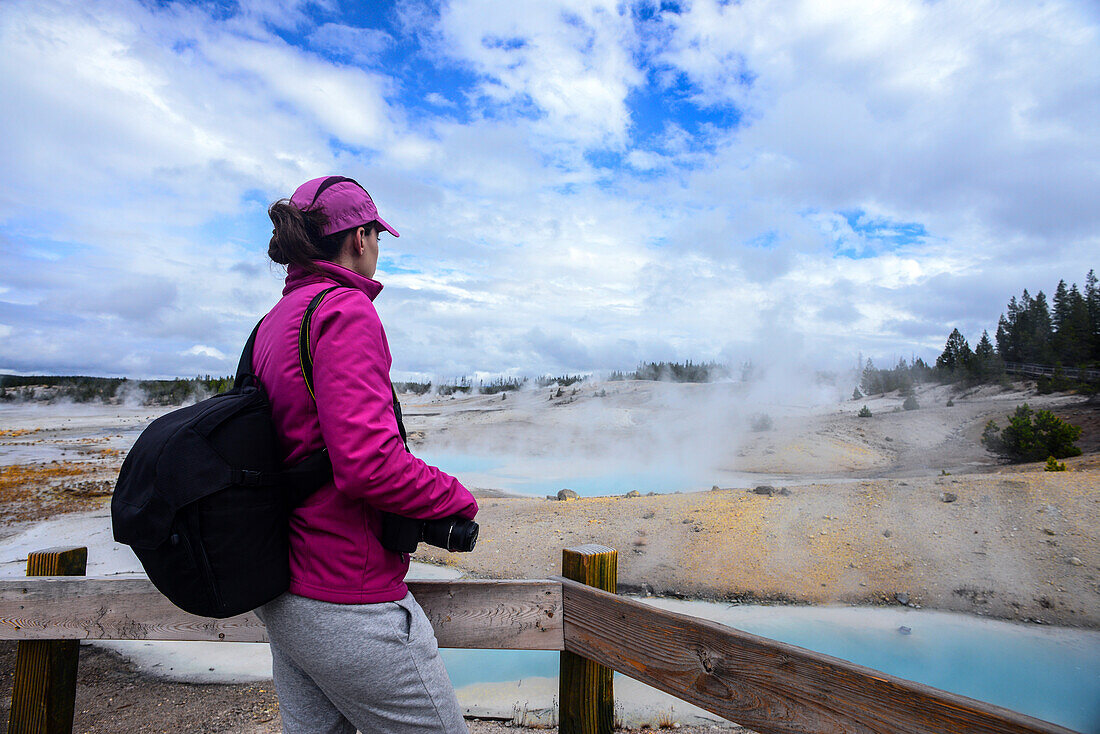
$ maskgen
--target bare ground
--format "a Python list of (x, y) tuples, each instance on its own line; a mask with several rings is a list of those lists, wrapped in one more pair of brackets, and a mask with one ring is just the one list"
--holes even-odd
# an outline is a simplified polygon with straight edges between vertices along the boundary
[[(593, 542), (618, 548), (621, 590), (715, 599), (804, 603), (891, 604), (900, 592), (922, 607), (1065, 625), (1100, 627), (1100, 488), (1100, 405), (1070, 395), (1041, 396), (1027, 390), (986, 387), (962, 393), (941, 386), (918, 392), (921, 410), (903, 411), (898, 394), (806, 409), (773, 409), (773, 429), (754, 432), (744, 428), (752, 410), (734, 411), (725, 387), (614, 383), (549, 401), (522, 395), (507, 411), (483, 396), (466, 400), (485, 411), (432, 415), (440, 401), (426, 403), (419, 425), (427, 442), (441, 434), (457, 446), (473, 446), (502, 435), (521, 436), (541, 428), (538, 446), (565, 455), (570, 445), (595, 443), (604, 448), (639, 440), (635, 422), (663, 427), (658, 440), (696, 461), (700, 444), (710, 447), (717, 481), (725, 469), (781, 478), (772, 494), (754, 494), (752, 486), (656, 496), (583, 498), (572, 501), (485, 496), (478, 518), (483, 530), (473, 554), (448, 554), (423, 545), (416, 559), (449, 565), (483, 577), (539, 577), (558, 573), (561, 547)], [(1080, 444), (1091, 452), (1066, 461), (1067, 472), (1045, 473), (1041, 464), (1006, 465), (987, 453), (978, 440), (988, 419), (1006, 425), (1006, 417), (1024, 400), (1036, 408), (1048, 408), (1084, 427)], [(874, 417), (860, 420), (854, 413), (866, 403)], [(697, 441), (674, 442), (694, 429)], [(700, 412), (683, 414), (684, 404)]]
[[(1079, 398), (988, 388), (961, 395), (940, 387), (919, 392), (920, 411), (902, 412), (900, 395), (881, 396), (854, 402), (786, 406), (733, 392), (729, 386), (670, 386), (634, 383), (612, 383), (565, 390), (423, 401), (405, 397), (407, 421), (419, 446), (525, 453), (568, 461), (576, 454), (660, 455), (671, 461), (702, 462), (713, 467), (716, 490), (652, 496), (587, 498), (565, 502), (506, 496), (489, 485), (464, 478), (482, 496), (481, 539), (472, 554), (445, 554), (423, 545), (416, 560), (451, 565), (481, 577), (542, 577), (559, 572), (561, 548), (590, 541), (620, 550), (620, 590), (680, 596), (793, 603), (893, 604), (903, 591), (912, 605), (1047, 623), (1100, 628), (1100, 452), (1100, 408)], [(156, 412), (122, 411), (104, 433), (96, 419), (78, 410), (59, 424), (32, 410), (0, 412), (0, 458), (47, 452), (48, 460), (0, 461), (0, 526), (103, 505), (131, 431)], [(140, 675), (117, 653), (83, 646), (75, 732), (279, 732), (278, 704), (268, 685), (188, 685)], [(1039, 465), (1005, 466), (984, 451), (977, 440), (987, 419), (1002, 419), (1024, 400), (1082, 425), (1084, 456), (1066, 461), (1068, 472), (1046, 474)], [(769, 495), (723, 481), (731, 473), (756, 472), (781, 479)], [(0, 710), (9, 707), (14, 645), (0, 645)], [(474, 734), (510, 730), (509, 722), (470, 721)], [(772, 419), (772, 430), (753, 432), (748, 424), (763, 411)], [(875, 413), (871, 420), (854, 417), (864, 402)]]
[[(81, 734), (274, 734), (282, 730), (277, 697), (271, 684), (197, 684), (169, 681), (135, 672), (124, 657), (115, 652), (87, 645), (81, 645), (73, 733)], [(0, 721), (7, 721), (11, 702), (16, 643), (0, 641)], [(498, 734), (515, 730), (517, 726), (510, 721), (478, 719), (467, 719), (471, 734)], [(713, 734), (710, 726), (676, 727), (686, 734)], [(552, 727), (541, 731), (556, 732), (558, 728)], [(734, 728), (733, 732), (749, 730)]]

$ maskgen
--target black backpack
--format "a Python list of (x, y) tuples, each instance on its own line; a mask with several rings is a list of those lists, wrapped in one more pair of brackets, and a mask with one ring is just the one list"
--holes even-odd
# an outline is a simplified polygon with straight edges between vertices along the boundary
[[(252, 354), (259, 323), (244, 347), (233, 387), (226, 392), (158, 417), (142, 432), (122, 465), (112, 502), (114, 540), (131, 546), (155, 586), (178, 607), (199, 616), (223, 618), (247, 612), (281, 595), (289, 586), (288, 512), (332, 478), (332, 465), (324, 448), (290, 469), (282, 469), (269, 400), (252, 369)], [(307, 340), (312, 314), (331, 287), (311, 300), (300, 327), (299, 356), (308, 388), (312, 394), (312, 359)]]

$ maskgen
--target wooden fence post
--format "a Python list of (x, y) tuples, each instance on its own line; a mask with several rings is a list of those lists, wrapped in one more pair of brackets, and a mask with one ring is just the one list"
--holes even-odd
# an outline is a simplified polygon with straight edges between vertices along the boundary
[[(12, 699), (8, 727), (9, 734), (70, 734), (73, 727), (79, 650), (79, 640), (42, 640), (22, 641), (18, 642)], [(28, 555), (27, 576), (82, 576), (86, 574), (87, 547), (57, 547), (33, 552)]]
[[(562, 651), (560, 655), (559, 696), (559, 734), (610, 734), (614, 727), (613, 670), (571, 652)], [(562, 577), (614, 593), (617, 591), (617, 551), (601, 545), (587, 544), (563, 550)], [(568, 609), (564, 609), (565, 621), (568, 625)]]

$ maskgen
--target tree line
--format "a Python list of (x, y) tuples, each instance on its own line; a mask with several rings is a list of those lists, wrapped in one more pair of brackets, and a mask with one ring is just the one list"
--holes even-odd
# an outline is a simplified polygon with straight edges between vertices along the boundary
[(632, 380), (663, 381), (686, 383), (705, 383), (730, 376), (730, 368), (726, 365), (716, 362), (694, 363), (689, 360), (683, 363), (675, 362), (646, 362), (639, 364), (635, 371), (628, 373), (617, 371), (611, 373), (608, 379), (612, 381)]
[(233, 376), (219, 377), (208, 375), (187, 379), (179, 378), (168, 380), (131, 380), (127, 378), (113, 378), (82, 376), (30, 376), (0, 375), (0, 401), (91, 402), (118, 403), (131, 396), (145, 405), (177, 405), (192, 400), (200, 400), (229, 389), (234, 381)]
[(973, 350), (958, 329), (953, 330), (936, 362), (936, 376), (942, 381), (956, 381), (985, 382), (998, 379), (1003, 372), (1005, 363), (1030, 363), (1062, 367), (1085, 368), (1100, 364), (1100, 290), (1094, 270), (1089, 270), (1083, 291), (1074, 283), (1067, 287), (1065, 280), (1060, 280), (1051, 304), (1042, 290), (1032, 297), (1026, 288), (1019, 298), (1013, 296), (999, 319), (994, 344), (986, 330)]
[[(1032, 297), (1026, 288), (1020, 297), (1011, 297), (999, 320), (994, 338), (985, 329), (973, 349), (959, 329), (953, 329), (933, 366), (918, 358), (902, 359), (892, 368), (878, 369), (870, 359), (860, 362), (860, 379), (852, 399), (899, 390), (904, 394), (909, 393), (914, 385), (929, 381), (978, 384), (1004, 380), (1005, 363), (1030, 363), (1061, 367), (1086, 368), (1100, 365), (1100, 288), (1094, 271), (1090, 270), (1086, 277), (1084, 290), (1079, 289), (1076, 283), (1067, 286), (1065, 280), (1060, 280), (1051, 306), (1042, 290)], [(1071, 387), (1070, 381), (1057, 377), (1039, 379), (1040, 391)]]

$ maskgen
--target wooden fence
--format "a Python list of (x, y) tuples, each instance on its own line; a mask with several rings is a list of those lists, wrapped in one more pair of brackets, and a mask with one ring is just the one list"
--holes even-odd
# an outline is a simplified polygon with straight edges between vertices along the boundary
[[(562, 734), (605, 734), (613, 727), (612, 669), (764, 734), (866, 732), (1066, 733), (1070, 730), (995, 706), (935, 689), (841, 660), (693, 617), (662, 610), (614, 594), (616, 555), (612, 549), (589, 545), (563, 551), (563, 576), (545, 580), (465, 581), (413, 581), (408, 584), (434, 626), (440, 647), (561, 650), (559, 724)], [(264, 625), (252, 614), (221, 620), (199, 618), (176, 609), (146, 579), (82, 577), (87, 550), (64, 547), (30, 554), (27, 578), (0, 580), (0, 639), (20, 640), (8, 733), (59, 734), (72, 731), (78, 639), (266, 642)]]

